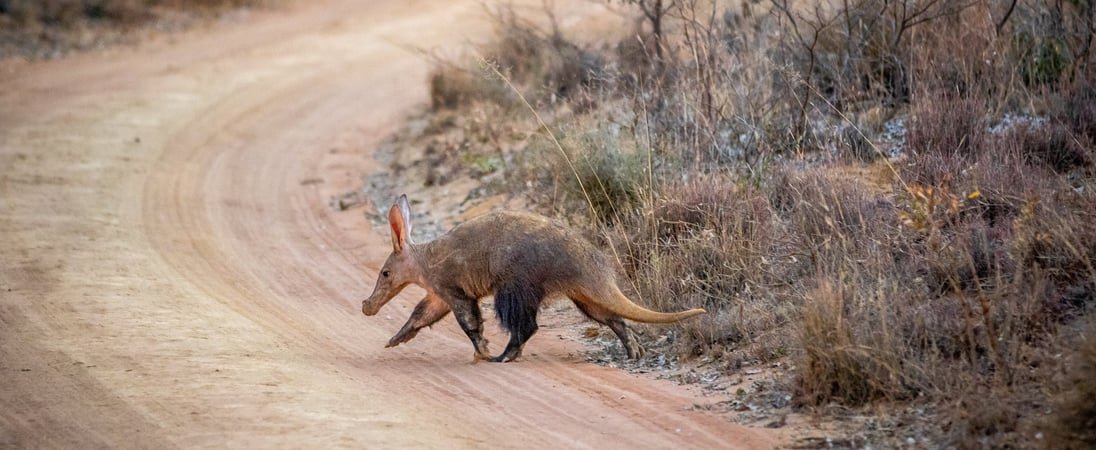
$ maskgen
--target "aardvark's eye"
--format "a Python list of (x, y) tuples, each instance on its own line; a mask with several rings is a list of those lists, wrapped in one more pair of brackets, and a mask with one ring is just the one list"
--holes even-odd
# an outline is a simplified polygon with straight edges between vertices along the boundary
[(382, 276), (386, 278), (390, 276), (390, 272), (387, 270), (381, 272)]

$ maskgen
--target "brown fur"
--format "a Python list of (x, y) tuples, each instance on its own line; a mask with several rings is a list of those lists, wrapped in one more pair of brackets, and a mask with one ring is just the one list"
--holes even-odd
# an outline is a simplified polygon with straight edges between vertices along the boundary
[[(435, 241), (417, 245), (408, 242), (410, 212), (404, 195), (388, 213), (393, 235), (393, 252), (385, 263), (373, 293), (363, 304), (363, 313), (371, 316), (408, 284), (417, 284), (428, 291), (400, 332), (389, 341), (389, 347), (414, 338), (418, 330), (441, 319), (451, 310), (474, 345), (476, 359), (512, 360), (518, 357), (524, 344), (537, 330), (536, 313), (544, 298), (567, 296), (589, 317), (610, 327), (622, 341), (630, 357), (638, 357), (643, 350), (621, 319), (652, 323), (669, 323), (704, 313), (701, 308), (675, 313), (660, 313), (640, 307), (623, 295), (616, 284), (611, 262), (603, 253), (576, 233), (559, 223), (538, 215), (504, 212), (481, 216), (455, 228)], [(507, 349), (498, 357), (490, 359), (482, 332), (482, 319), (477, 300), (490, 295), (495, 295), (496, 313), (511, 336)]]

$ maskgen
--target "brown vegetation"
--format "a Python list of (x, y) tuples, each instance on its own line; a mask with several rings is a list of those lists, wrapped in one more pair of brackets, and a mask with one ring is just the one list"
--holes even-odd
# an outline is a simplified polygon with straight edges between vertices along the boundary
[(159, 22), (158, 28), (179, 28), (201, 16), (218, 13), (232, 8), (269, 6), (279, 0), (0, 0), (0, 58), (17, 55), (29, 58), (49, 57), (77, 50), (83, 50), (127, 41), (129, 31), (142, 26)]
[(1046, 418), (1048, 430), (1048, 448), (1096, 448), (1096, 337), (1092, 334), (1096, 329), (1096, 321), (1089, 319), (1083, 335), (1076, 344), (1077, 350), (1070, 355), (1065, 365), (1065, 378), (1061, 383), (1062, 389), (1054, 400), (1054, 412)]
[(2, 0), (0, 4), (0, 14), (10, 15), (16, 23), (25, 24), (37, 23), (49, 25), (54, 24), (65, 26), (71, 26), (82, 20), (97, 20), (122, 23), (133, 23), (148, 19), (156, 7), (179, 9), (206, 9), (248, 6), (259, 6), (270, 2), (266, 0), (90, 0)]
[[(1091, 51), (1096, 6), (1091, 2), (1027, 0), (1010, 2), (882, 1), (732, 3), (680, 2), (636, 2), (639, 27), (623, 42), (580, 44), (566, 41), (557, 29), (546, 32), (505, 12), (496, 15), (500, 35), (473, 64), (440, 63), (431, 84), (436, 108), (462, 111), (436, 132), (477, 129), (469, 116), (492, 123), (495, 131), (457, 146), (472, 154), (498, 155), (506, 182), (493, 189), (522, 194), (534, 204), (581, 225), (612, 250), (638, 298), (657, 309), (704, 307), (711, 313), (668, 334), (676, 353), (728, 359), (727, 371), (751, 362), (791, 361), (797, 406), (823, 411), (825, 405), (920, 405), (937, 416), (917, 427), (931, 446), (1034, 446), (1049, 431), (1037, 414), (1051, 407), (1061, 419), (1054, 433), (1069, 442), (1088, 442), (1085, 404), (1065, 399), (1052, 404), (1046, 380), (1064, 368), (1060, 354), (1096, 303), (1096, 197), (1092, 190), (1096, 86)], [(1076, 357), (1062, 389), (1091, 394), (1090, 344)]]

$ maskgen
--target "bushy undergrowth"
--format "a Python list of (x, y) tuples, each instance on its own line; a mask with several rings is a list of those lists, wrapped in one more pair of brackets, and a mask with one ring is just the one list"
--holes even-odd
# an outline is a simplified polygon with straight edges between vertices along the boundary
[(246, 6), (255, 6), (272, 3), (270, 0), (2, 0), (0, 4), (0, 15), (10, 16), (17, 24), (26, 25), (36, 24), (60, 26), (71, 26), (82, 20), (95, 20), (127, 24), (136, 23), (151, 18), (154, 8), (161, 7), (180, 9), (190, 9), (203, 8), (207, 9)]
[[(505, 107), (509, 111), (521, 106), (523, 102), (510, 90), (519, 88), (523, 97), (535, 105), (556, 104), (583, 96), (599, 81), (603, 68), (600, 56), (564, 38), (556, 27), (547, 32), (518, 16), (509, 8), (487, 9), (496, 30), (492, 41), (482, 46), (483, 54), (477, 54), (479, 63), (469, 68), (442, 62), (431, 74), (429, 84), (433, 110), (451, 109), (472, 103), (486, 103)], [(506, 79), (491, 74), (492, 68)]]
[(178, 29), (206, 17), (216, 15), (233, 8), (273, 6), (282, 0), (0, 0), (0, 58), (19, 56), (32, 59), (56, 57), (70, 52), (93, 49), (132, 41), (135, 30), (143, 28)]
[(1087, 327), (1083, 330), (1084, 334), (1077, 344), (1077, 349), (1069, 354), (1065, 372), (1065, 379), (1061, 382), (1065, 387), (1055, 398), (1055, 412), (1047, 418), (1049, 430), (1048, 437), (1048, 448), (1096, 448), (1096, 334), (1096, 320), (1089, 319)]
[[(652, 17), (654, 2), (640, 1), (642, 24), (628, 40), (582, 46), (507, 15), (500, 15), (498, 38), (481, 51), (497, 71), (440, 65), (434, 76), (435, 107), (482, 111), (484, 102), (500, 106), (497, 121), (523, 124), (532, 133), (505, 149), (507, 189), (526, 196), (533, 204), (582, 226), (616, 255), (631, 291), (641, 302), (666, 311), (703, 306), (710, 314), (673, 326), (676, 352), (757, 363), (790, 358), (798, 406), (810, 408), (828, 405), (933, 404), (940, 415), (931, 427), (941, 446), (1032, 446), (1044, 427), (1033, 415), (1050, 404), (1044, 382), (1063, 367), (1058, 354), (1096, 303), (1096, 194), (1092, 190), (1096, 87), (1090, 53), (1095, 9), (1091, 2), (949, 2), (928, 0), (723, 4), (683, 1), (662, 4), (661, 17)], [(1055, 436), (1087, 442), (1084, 404), (1064, 400), (1056, 403), (1063, 424)], [(1063, 389), (1091, 393), (1084, 375), (1068, 378)], [(1091, 372), (1084, 349), (1072, 373)]]

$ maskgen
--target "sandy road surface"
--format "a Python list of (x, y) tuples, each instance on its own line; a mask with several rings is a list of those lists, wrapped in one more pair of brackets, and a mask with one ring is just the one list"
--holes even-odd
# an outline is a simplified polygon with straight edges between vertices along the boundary
[(675, 386), (579, 362), (570, 344), (543, 330), (526, 349), (535, 356), (509, 365), (471, 364), (471, 346), (451, 323), (421, 334), (411, 345), (383, 349), (416, 299), (406, 294), (372, 319), (359, 314), (389, 240), (354, 213), (337, 213), (324, 206), (328, 197), (352, 187), (360, 174), (377, 169), (360, 151), (374, 145), (415, 105), (424, 101), (426, 62), (396, 44), (437, 46), (487, 31), (475, 2), (336, 0), (267, 13), (130, 48), (42, 63), (3, 67), (0, 83), (0, 447), (428, 447), (721, 448), (771, 446), (771, 437), (687, 408), (702, 400)]

